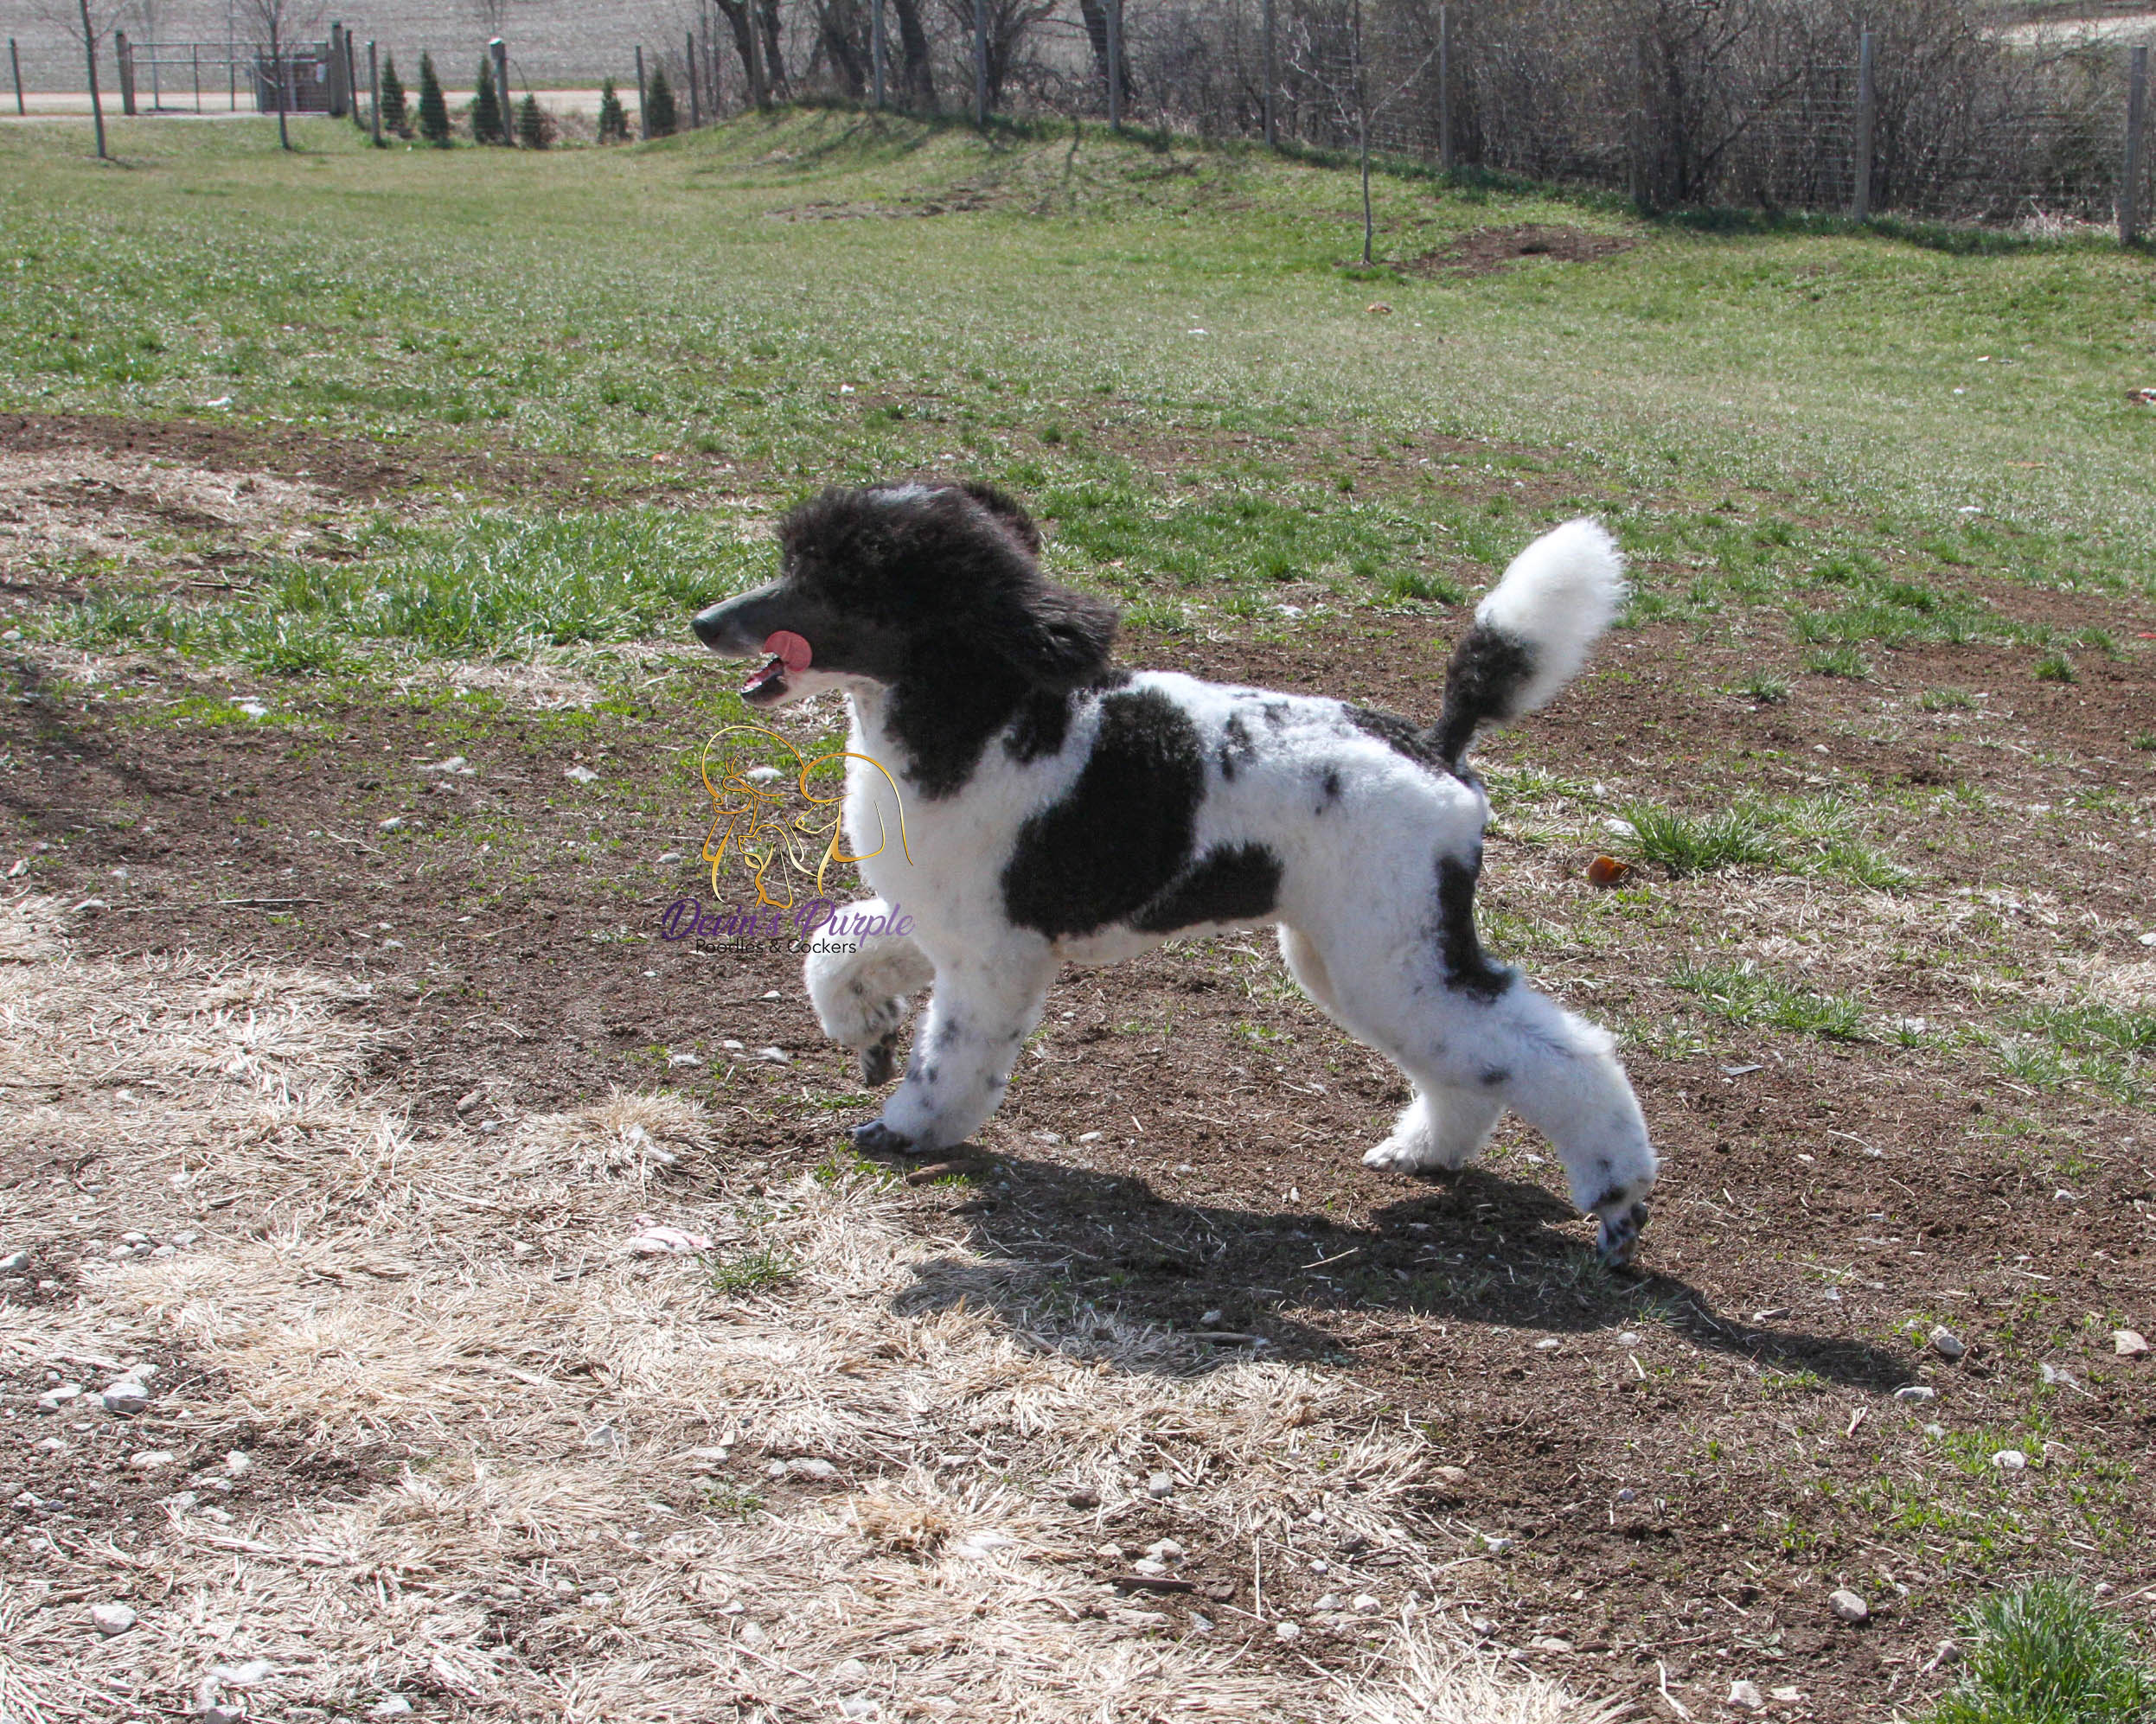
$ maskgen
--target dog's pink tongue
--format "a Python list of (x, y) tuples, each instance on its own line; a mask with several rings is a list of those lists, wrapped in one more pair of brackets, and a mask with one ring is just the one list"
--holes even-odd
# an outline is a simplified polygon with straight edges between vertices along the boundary
[(782, 660), (790, 673), (798, 674), (809, 668), (812, 661), (811, 647), (804, 638), (792, 632), (781, 630), (772, 633), (763, 644), (763, 650)]

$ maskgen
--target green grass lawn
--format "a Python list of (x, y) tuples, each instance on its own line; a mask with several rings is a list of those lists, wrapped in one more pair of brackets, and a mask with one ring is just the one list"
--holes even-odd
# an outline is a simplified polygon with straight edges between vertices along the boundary
[[(1174, 622), (1195, 606), (1267, 610), (1270, 586), (1311, 580), (1353, 599), (1449, 601), (1519, 543), (1526, 517), (1594, 504), (1660, 562), (1652, 608), (1711, 613), (1728, 601), (1800, 600), (1825, 659), (1868, 639), (1964, 638), (1996, 621), (1926, 583), (1943, 569), (2148, 591), (2156, 578), (2156, 413), (2127, 398), (2156, 375), (2156, 283), (2145, 261), (2096, 243), (1968, 249), (1843, 231), (1718, 232), (1638, 225), (1607, 208), (1380, 179), (1381, 251), (1401, 262), (1475, 227), (1563, 220), (1635, 235), (1635, 249), (1590, 265), (1532, 260), (1487, 277), (1352, 276), (1353, 182), (1335, 169), (1084, 133), (1002, 137), (812, 112), (742, 122), (646, 150), (548, 153), (370, 151), (346, 127), (309, 124), (302, 155), (280, 156), (269, 126), (120, 124), (116, 168), (87, 160), (76, 127), (8, 129), (0, 287), (0, 396), (18, 410), (213, 415), (425, 443), (556, 452), (623, 470), (661, 456), (768, 502), (822, 482), (931, 465), (1001, 476), (1058, 521), (1058, 561)], [(650, 533), (580, 525), (538, 532), (469, 518), (435, 546), (445, 566), (485, 540), (510, 578), (565, 530), (623, 570), (647, 569)], [(457, 626), (409, 604), (366, 630), (486, 649), (523, 633), (617, 632), (483, 604)], [(675, 547), (698, 578), (667, 573), (666, 605), (745, 579), (758, 557), (728, 535)], [(428, 554), (403, 540), (381, 546), (393, 582)], [(300, 603), (346, 612), (334, 591)]]

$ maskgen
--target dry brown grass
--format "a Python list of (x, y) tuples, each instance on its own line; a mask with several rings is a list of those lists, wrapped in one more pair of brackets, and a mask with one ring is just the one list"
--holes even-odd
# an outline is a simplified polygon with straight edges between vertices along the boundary
[[(22, 1176), (0, 1192), (0, 1237), (54, 1242), (88, 1231), (74, 1186), (35, 1175), (57, 1153), (92, 1159), (118, 1226), (202, 1230), (200, 1244), (170, 1261), (84, 1259), (74, 1298), (0, 1310), (5, 1364), (177, 1349), (209, 1384), (163, 1396), (144, 1422), (167, 1446), (240, 1415), (304, 1443), (390, 1445), (409, 1460), (352, 1501), (304, 1494), (232, 1523), (178, 1505), (139, 1544), (63, 1536), (48, 1553), (0, 1547), (0, 1708), (23, 1721), (115, 1715), (110, 1706), (195, 1704), (214, 1667), (270, 1661), (247, 1703), (259, 1716), (306, 1704), (348, 1715), (395, 1691), (447, 1714), (623, 1720), (892, 1718), (1046, 1721), (1178, 1717), (1547, 1724), (1603, 1716), (1545, 1684), (1462, 1653), (1448, 1636), (1422, 1438), (1326, 1371), (1251, 1361), (1218, 1368), (1188, 1340), (1063, 1301), (1031, 1271), (923, 1236), (905, 1188), (857, 1168), (765, 1190), (731, 1165), (727, 1121), (674, 1095), (625, 1096), (504, 1131), (414, 1130), (392, 1097), (360, 1088), (368, 1034), (347, 1011), (352, 988), (316, 975), (194, 960), (79, 962), (64, 955), (0, 967), (0, 1083), (33, 1101), (0, 1123), (0, 1151)], [(1209, 1635), (1108, 1590), (1077, 1559), (1139, 1516), (1200, 1553), (1282, 1552), (1359, 1533), (1391, 1565), (1384, 1626), (1322, 1663), (1283, 1651), (1270, 1621), (1224, 1604)], [(754, 1252), (790, 1273), (719, 1295), (701, 1257), (632, 1258), (624, 1243), (647, 1217), (713, 1236), (720, 1260)], [(140, 1625), (111, 1641), (86, 1631), (89, 1601), (129, 1600)], [(833, 1478), (766, 1478), (774, 1461), (826, 1460)], [(1145, 1497), (1149, 1472), (1178, 1481), (1168, 1504)], [(1083, 1485), (1101, 1498), (1089, 1513), (1065, 1502)]]

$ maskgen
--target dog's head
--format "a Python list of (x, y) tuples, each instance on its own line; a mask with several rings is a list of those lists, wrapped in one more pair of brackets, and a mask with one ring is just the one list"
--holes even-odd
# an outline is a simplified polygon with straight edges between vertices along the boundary
[(990, 485), (967, 483), (892, 483), (857, 489), (834, 488), (790, 512), (779, 527), (783, 572), (777, 580), (701, 612), (693, 623), (697, 637), (720, 654), (766, 657), (741, 692), (751, 704), (774, 706), (809, 693), (865, 682), (884, 686), (969, 677), (1061, 690), (1088, 685), (1104, 672), (1116, 621), (1112, 606), (1045, 580), (1039, 565), (1040, 532), (1018, 503)]

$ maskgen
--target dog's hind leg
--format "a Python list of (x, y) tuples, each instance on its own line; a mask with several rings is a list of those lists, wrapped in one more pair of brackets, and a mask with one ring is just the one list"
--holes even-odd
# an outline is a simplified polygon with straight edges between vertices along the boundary
[[(1503, 1108), (1503, 1101), (1483, 1089), (1435, 1083), (1410, 1072), (1417, 1091), (1414, 1101), (1401, 1113), (1390, 1136), (1363, 1156), (1366, 1165), (1407, 1172), (1455, 1169), (1465, 1165), (1480, 1149)], [(1291, 974), (1317, 1005), (1350, 1032), (1389, 1053), (1393, 1051), (1344, 1013), (1321, 946), (1298, 930), (1283, 923), (1278, 931), (1282, 955)]]
[[(821, 1026), (833, 1041), (860, 1052), (861, 1083), (871, 1088), (887, 1081), (892, 1071), (898, 1034), (913, 1009), (913, 998), (934, 980), (933, 966), (917, 943), (905, 935), (821, 932), (815, 935), (804, 967), (804, 979)], [(837, 926), (850, 929), (878, 918), (887, 923), (891, 910), (880, 900), (871, 899), (845, 907), (834, 920)]]
[(1056, 960), (1044, 942), (1019, 949), (943, 963), (937, 969), (930, 1008), (914, 1042), (904, 1081), (876, 1121), (855, 1129), (855, 1142), (865, 1150), (922, 1153), (954, 1146), (968, 1138), (1000, 1105), (1026, 1037), (1038, 1021)]

